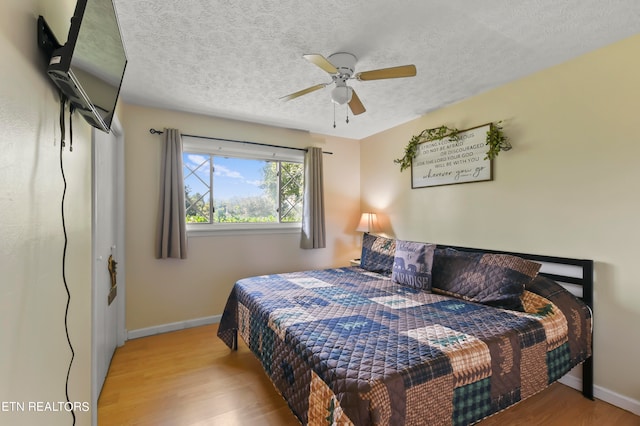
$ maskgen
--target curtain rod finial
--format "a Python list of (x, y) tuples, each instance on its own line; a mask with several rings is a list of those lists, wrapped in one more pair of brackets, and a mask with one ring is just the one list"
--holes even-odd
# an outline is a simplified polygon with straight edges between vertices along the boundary
[(165, 133), (163, 131), (159, 131), (155, 129), (151, 128), (150, 127), (149, 132), (152, 134), (161, 134)]

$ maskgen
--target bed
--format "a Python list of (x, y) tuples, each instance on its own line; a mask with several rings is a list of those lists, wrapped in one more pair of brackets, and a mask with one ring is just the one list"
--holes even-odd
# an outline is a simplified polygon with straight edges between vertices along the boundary
[(411, 242), (364, 234), (361, 266), (257, 276), (239, 280), (231, 290), (217, 334), (231, 349), (237, 349), (238, 332), (302, 424), (331, 425), (473, 424), (542, 390), (582, 363), (583, 395), (593, 399), (592, 309), (593, 261)]

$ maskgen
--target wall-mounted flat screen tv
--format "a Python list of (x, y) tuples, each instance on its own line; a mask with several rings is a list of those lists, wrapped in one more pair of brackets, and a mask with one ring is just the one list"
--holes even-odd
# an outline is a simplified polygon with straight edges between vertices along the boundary
[(93, 126), (106, 132), (110, 131), (113, 116), (125, 71), (127, 60), (114, 5), (112, 0), (78, 0), (71, 22), (67, 43), (53, 51), (47, 71), (50, 77), (74, 106), (77, 111)]

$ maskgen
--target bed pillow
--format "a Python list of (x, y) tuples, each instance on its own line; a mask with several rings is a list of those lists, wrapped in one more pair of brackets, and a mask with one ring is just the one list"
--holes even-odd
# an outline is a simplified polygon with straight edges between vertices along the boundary
[(396, 240), (368, 233), (364, 233), (362, 246), (361, 261), (360, 267), (368, 271), (380, 273), (386, 275), (390, 275), (392, 271), (396, 247)]
[(392, 280), (400, 284), (430, 292), (431, 290), (432, 267), (435, 248), (434, 244), (397, 240), (392, 275)]
[(447, 248), (445, 249), (436, 249), (434, 256), (432, 285), (433, 291), (492, 306), (507, 309), (524, 311), (520, 298), (526, 286), (538, 274), (541, 264), (511, 255), (468, 252)]

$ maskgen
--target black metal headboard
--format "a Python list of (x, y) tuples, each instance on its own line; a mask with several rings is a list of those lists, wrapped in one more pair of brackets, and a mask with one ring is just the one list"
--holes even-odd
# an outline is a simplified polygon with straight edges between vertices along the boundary
[[(593, 316), (593, 286), (594, 282), (593, 271), (593, 260), (579, 259), (532, 254), (463, 247), (438, 244), (437, 248), (452, 248), (457, 250), (488, 253), (495, 254), (507, 254), (519, 257), (540, 263), (542, 265), (539, 274), (556, 281), (577, 297), (582, 299), (591, 310)], [(593, 347), (592, 349), (592, 355), (584, 361), (582, 371), (583, 375), (582, 380), (582, 392), (585, 397), (593, 400)]]

